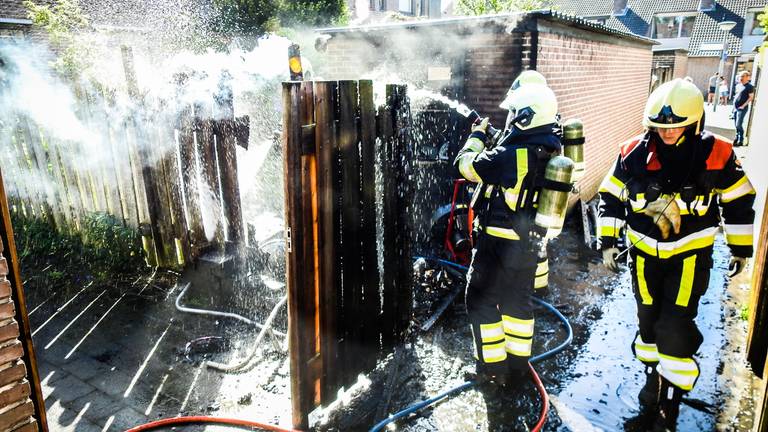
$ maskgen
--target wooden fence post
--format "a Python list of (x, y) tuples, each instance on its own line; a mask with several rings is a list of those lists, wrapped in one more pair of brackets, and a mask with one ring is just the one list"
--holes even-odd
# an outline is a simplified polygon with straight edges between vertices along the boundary
[(341, 283), (339, 258), (337, 251), (340, 245), (341, 212), (339, 194), (340, 178), (335, 115), (338, 86), (335, 81), (315, 82), (315, 139), (317, 160), (318, 216), (319, 233), (318, 242), (320, 262), (319, 269), (320, 284), (321, 348), (323, 355), (323, 373), (324, 385), (321, 389), (321, 403), (325, 405), (333, 401), (338, 389), (339, 357), (338, 326), (339, 298)]

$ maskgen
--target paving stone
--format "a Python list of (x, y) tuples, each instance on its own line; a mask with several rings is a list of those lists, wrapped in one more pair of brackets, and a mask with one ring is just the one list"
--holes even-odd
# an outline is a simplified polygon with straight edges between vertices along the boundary
[(94, 391), (95, 387), (85, 382), (74, 376), (70, 375), (50, 385), (53, 389), (46, 398), (46, 402), (51, 401), (58, 401), (62, 403), (70, 402)]
[(83, 409), (87, 404), (88, 408), (84, 416), (95, 423), (96, 423), (120, 411), (126, 407), (123, 401), (117, 398), (113, 398), (97, 390), (68, 403), (64, 404), (67, 408), (78, 411)]
[(61, 405), (59, 401), (52, 403), (46, 403), (46, 413), (49, 429), (52, 432), (101, 432), (101, 427), (86, 418), (87, 410), (81, 413), (80, 411), (68, 409)]
[(148, 419), (145, 415), (131, 408), (125, 408), (114, 414), (114, 420), (108, 431), (121, 432), (141, 424), (147, 423)]
[(63, 369), (72, 374), (85, 381), (87, 381), (100, 374), (104, 374), (109, 372), (111, 368), (110, 365), (100, 362), (86, 355), (74, 356), (73, 354), (74, 360), (61, 366)]
[(121, 397), (130, 384), (132, 377), (117, 369), (101, 374), (97, 375), (88, 381), (92, 385), (101, 391), (108, 395)]

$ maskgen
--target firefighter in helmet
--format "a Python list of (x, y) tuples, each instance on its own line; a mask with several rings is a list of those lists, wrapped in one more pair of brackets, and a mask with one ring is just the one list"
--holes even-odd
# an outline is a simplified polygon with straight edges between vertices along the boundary
[(610, 269), (617, 271), (617, 238), (625, 225), (629, 256), (629, 264), (640, 329), (631, 344), (635, 357), (645, 365), (646, 382), (639, 395), (643, 415), (638, 417), (651, 424), (646, 428), (656, 431), (675, 431), (681, 397), (693, 388), (699, 375), (699, 367), (693, 357), (704, 339), (695, 322), (699, 299), (706, 291), (710, 275), (714, 239), (722, 220), (726, 240), (731, 252), (731, 276), (741, 271), (752, 254), (752, 235), (754, 190), (733, 151), (731, 142), (702, 130), (704, 121), (703, 96), (695, 85), (683, 79), (675, 79), (660, 86), (650, 95), (645, 108), (643, 123), (648, 130), (623, 144), (615, 164), (600, 186), (600, 206), (599, 233), (601, 237), (604, 263)]
[[(515, 91), (522, 86), (533, 84), (547, 86), (546, 78), (540, 73), (534, 70), (525, 70), (514, 80), (507, 93), (505, 100), (500, 104), (500, 108), (508, 110)], [(534, 293), (538, 296), (542, 298), (546, 296), (548, 291), (548, 285), (549, 265), (546, 246), (538, 253), (534, 285)], [(561, 127), (558, 114), (554, 127), (557, 134), (562, 138)]]
[(475, 127), (466, 143), (457, 155), (454, 164), (465, 179), (479, 184), (472, 199), (472, 206), (478, 216), (475, 223), (476, 238), (466, 291), (466, 304), (474, 340), (478, 379), (503, 386), (509, 383), (515, 384), (525, 376), (531, 352), (534, 322), (531, 300), (536, 269), (536, 254), (533, 250), (534, 239), (531, 235), (540, 180), (549, 159), (561, 151), (560, 138), (552, 130), (556, 122), (557, 102), (554, 93), (546, 85), (533, 83), (520, 86), (507, 97), (504, 105), (509, 111), (504, 132), (496, 144), (487, 146), (488, 118)]

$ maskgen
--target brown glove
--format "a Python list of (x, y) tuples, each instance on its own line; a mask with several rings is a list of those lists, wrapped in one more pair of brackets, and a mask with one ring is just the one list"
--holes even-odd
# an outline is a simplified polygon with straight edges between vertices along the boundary
[(655, 223), (661, 231), (663, 239), (668, 239), (671, 229), (676, 234), (680, 233), (681, 218), (679, 206), (674, 198), (662, 198), (648, 204), (644, 212), (653, 218)]

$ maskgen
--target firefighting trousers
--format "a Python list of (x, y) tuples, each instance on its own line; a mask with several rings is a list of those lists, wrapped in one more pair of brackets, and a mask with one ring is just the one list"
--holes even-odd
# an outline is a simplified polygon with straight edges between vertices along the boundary
[(650, 366), (655, 366), (660, 375), (684, 391), (690, 391), (694, 386), (699, 375), (699, 367), (693, 357), (703, 341), (703, 337), (694, 320), (697, 315), (699, 299), (705, 293), (708, 286), (712, 264), (712, 248), (709, 247), (666, 259), (661, 259), (647, 255), (634, 248), (630, 265), (634, 295), (637, 303), (639, 326), (639, 330), (632, 344), (633, 351), (637, 359)]
[(536, 269), (536, 255), (525, 247), (521, 241), (497, 238), (489, 235), (480, 235), (473, 254), (466, 291), (466, 305), (474, 340), (475, 356), (478, 363), (478, 372), (494, 375), (504, 374), (512, 370), (521, 370), (526, 368), (531, 352), (534, 327), (533, 307), (530, 298), (533, 292)]

